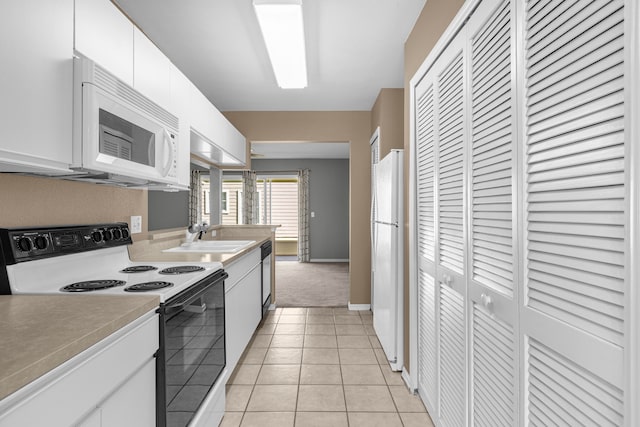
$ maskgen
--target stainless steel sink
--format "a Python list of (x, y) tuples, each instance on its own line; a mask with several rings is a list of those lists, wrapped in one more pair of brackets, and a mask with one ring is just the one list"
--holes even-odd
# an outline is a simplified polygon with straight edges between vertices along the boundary
[(189, 243), (185, 243), (179, 246), (164, 250), (163, 252), (194, 253), (235, 253), (248, 247), (256, 242), (252, 240), (208, 240), (204, 241), (197, 241)]

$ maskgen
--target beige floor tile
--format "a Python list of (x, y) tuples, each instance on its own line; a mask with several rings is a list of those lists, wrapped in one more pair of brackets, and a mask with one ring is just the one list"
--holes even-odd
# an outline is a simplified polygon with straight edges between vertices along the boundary
[(236, 366), (236, 367), (232, 375), (229, 379), (227, 383), (230, 384), (238, 384), (251, 385), (255, 384), (257, 378), (260, 371), (261, 365), (257, 364), (240, 364)]
[(247, 407), (247, 411), (256, 412), (263, 412), (267, 411), (280, 412), (294, 412), (296, 408), (297, 394), (298, 385), (256, 385), (250, 398)]
[(253, 347), (248, 349), (247, 349), (241, 358), (240, 363), (245, 364), (262, 364), (266, 353), (268, 349), (263, 347)]
[(433, 422), (428, 413), (399, 413), (400, 417), (403, 423), (404, 427), (434, 427)]
[(307, 335), (335, 335), (336, 333), (335, 326), (332, 324), (307, 324), (305, 332)]
[(396, 405), (398, 412), (427, 412), (419, 396), (415, 395), (409, 391), (406, 387), (401, 385), (402, 386), (390, 386), (389, 389), (392, 395), (394, 401)]
[(342, 379), (340, 365), (303, 365), (301, 367), (300, 384), (342, 384)]
[(373, 317), (372, 313), (361, 313), (360, 316), (361, 319), (363, 324), (373, 325)]
[(349, 308), (347, 307), (335, 307), (334, 310), (334, 314), (337, 315), (359, 315), (359, 311), (353, 310), (349, 310)]
[(294, 315), (282, 314), (278, 320), (278, 324), (304, 324), (306, 321), (306, 316), (304, 315)]
[(305, 333), (305, 324), (279, 324), (275, 328), (274, 334), (285, 334), (300, 335)]
[(306, 335), (304, 341), (304, 348), (337, 348), (337, 343), (336, 336), (332, 335)]
[(275, 314), (275, 312), (271, 311), (265, 315), (265, 316), (262, 321), (264, 325), (265, 324), (277, 323), (278, 320), (280, 316), (280, 314)]
[(314, 315), (310, 314), (307, 318), (307, 324), (333, 324), (335, 323), (333, 315)]
[(377, 336), (371, 335), (369, 335), (368, 338), (370, 342), (372, 348), (382, 348), (381, 344)]
[(252, 340), (250, 344), (249, 343), (249, 348), (258, 347), (269, 347), (272, 337), (272, 335), (265, 334), (259, 335), (255, 334), (257, 335), (254, 335)]
[(338, 354), (338, 350), (333, 348), (303, 348), (302, 363), (305, 364), (338, 364), (340, 363)]
[(219, 427), (239, 427), (243, 417), (244, 412), (225, 412), (225, 413)]
[(258, 334), (263, 335), (261, 334), (266, 334), (270, 335), (274, 333), (276, 327), (276, 323), (265, 323), (258, 327), (255, 333)]
[(242, 421), (241, 427), (293, 427), (295, 420), (295, 412), (246, 412)]
[(366, 335), (366, 333), (363, 325), (351, 324), (339, 324), (335, 326), (336, 330), (336, 335)]
[(346, 364), (365, 365), (370, 364), (377, 365), (378, 363), (373, 349), (361, 348), (351, 349), (353, 348), (338, 348), (339, 353), (340, 363), (342, 364)]
[(307, 308), (303, 307), (286, 307), (282, 308), (281, 314), (288, 315), (303, 315), (307, 314)]
[(281, 334), (283, 335), (274, 335), (271, 341), (270, 347), (275, 348), (302, 348), (304, 335), (287, 335)]
[(333, 412), (346, 410), (343, 388), (339, 385), (299, 385), (297, 411), (329, 411)]
[(348, 427), (347, 414), (346, 412), (297, 412), (296, 414), (295, 427)]
[(237, 411), (241, 412), (245, 410), (253, 389), (253, 386), (249, 385), (230, 385), (226, 387), (226, 393), (225, 410), (230, 412)]
[(262, 366), (256, 382), (258, 384), (298, 384), (300, 373), (300, 365), (268, 365), (266, 364)]
[(385, 365), (385, 366), (389, 365), (389, 361), (388, 361), (387, 357), (382, 348), (374, 348), (374, 353), (379, 364), (381, 365)]
[(399, 371), (392, 371), (391, 367), (387, 364), (385, 365), (379, 365), (381, 369), (387, 385), (394, 386), (404, 386), (404, 382), (402, 378), (402, 373)]
[(375, 329), (374, 328), (372, 324), (367, 324), (363, 326), (367, 335), (376, 335)]
[(330, 307), (309, 307), (311, 308), (307, 308), (307, 311), (308, 315), (329, 315), (333, 316), (334, 312), (334, 309)]
[(295, 364), (299, 365), (301, 363), (302, 355), (302, 349), (288, 348), (276, 348), (270, 347), (267, 352), (264, 360), (264, 364)]
[(347, 410), (357, 412), (395, 412), (396, 408), (394, 404), (390, 393), (387, 386), (350, 385), (345, 385), (344, 387)]
[(372, 348), (369, 338), (365, 335), (337, 335), (338, 348)]
[(386, 413), (374, 412), (350, 412), (348, 415), (350, 427), (402, 427), (403, 425), (401, 420), (397, 413), (393, 412)]
[(346, 385), (387, 385), (381, 371), (379, 365), (351, 365), (343, 364), (341, 366), (343, 382)]
[(362, 322), (359, 316), (349, 315), (335, 315), (335, 323), (338, 324), (357, 324), (361, 326)]

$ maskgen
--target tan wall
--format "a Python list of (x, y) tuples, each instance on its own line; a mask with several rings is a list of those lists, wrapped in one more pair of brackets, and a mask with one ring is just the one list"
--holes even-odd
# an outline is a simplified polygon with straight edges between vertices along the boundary
[(142, 233), (132, 236), (136, 241), (145, 237), (148, 229), (148, 201), (147, 190), (133, 190), (101, 185), (68, 181), (50, 178), (44, 178), (0, 173), (0, 227), (11, 227), (86, 224), (105, 222), (129, 222), (132, 215), (139, 215), (143, 216)]
[[(406, 153), (410, 153), (409, 136), (409, 112), (410, 80), (429, 54), (460, 8), (464, 4), (464, 0), (428, 0), (425, 5), (413, 29), (405, 43), (404, 58), (404, 68), (405, 72), (404, 79), (404, 148)], [(405, 298), (404, 346), (405, 362), (406, 369), (410, 371), (409, 352), (409, 259), (405, 256), (405, 290), (404, 294)], [(408, 225), (409, 227), (408, 213), (409, 154), (405, 158), (405, 210), (405, 254), (409, 253), (408, 244), (409, 240)]]
[(385, 88), (380, 91), (372, 110), (372, 122), (371, 135), (377, 127), (380, 127), (380, 159), (388, 154), (391, 149), (402, 149), (404, 145), (404, 89), (400, 88)]
[(224, 113), (230, 122), (250, 141), (295, 141), (350, 142), (350, 177), (349, 181), (350, 199), (349, 239), (350, 243), (350, 295), (349, 302), (353, 304), (370, 304), (370, 231), (369, 227), (370, 203), (370, 156), (369, 141), (371, 134), (371, 111), (319, 112), (228, 112)]

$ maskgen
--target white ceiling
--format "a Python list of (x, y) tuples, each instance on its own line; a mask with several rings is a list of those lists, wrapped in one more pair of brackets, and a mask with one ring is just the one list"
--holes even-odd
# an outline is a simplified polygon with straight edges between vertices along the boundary
[[(266, 111), (371, 110), (381, 88), (403, 88), (403, 62), (404, 44), (426, 0), (303, 0), (308, 74), (308, 88), (284, 91), (277, 86), (250, 0), (114, 0), (220, 111)], [(280, 144), (253, 144), (253, 151), (262, 152), (262, 158), (348, 158), (348, 145), (318, 143), (288, 144), (285, 151)]]
[(309, 84), (306, 89), (284, 90), (277, 86), (260, 33), (251, 0), (114, 0), (156, 44), (210, 100), (220, 111), (249, 111), (278, 110), (282, 111), (351, 110), (370, 110), (381, 88), (403, 88), (403, 59), (404, 43), (426, 0), (303, 0)]

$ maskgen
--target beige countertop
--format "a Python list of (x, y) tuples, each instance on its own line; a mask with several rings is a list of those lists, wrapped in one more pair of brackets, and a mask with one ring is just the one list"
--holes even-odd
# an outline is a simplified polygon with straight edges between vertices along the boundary
[(0, 299), (0, 386), (0, 400), (80, 353), (159, 305), (158, 296), (143, 295), (113, 296), (99, 295), (2, 295)]
[(220, 262), (226, 267), (249, 252), (258, 247), (265, 242), (271, 239), (270, 235), (251, 233), (251, 230), (242, 231), (239, 227), (233, 235), (211, 237), (208, 233), (204, 235), (203, 240), (254, 240), (255, 243), (240, 251), (233, 253), (187, 253), (163, 252), (163, 250), (178, 246), (185, 242), (183, 229), (175, 232), (161, 234), (150, 239), (135, 243), (129, 246), (129, 254), (132, 261), (141, 262), (165, 261), (170, 262)]

